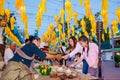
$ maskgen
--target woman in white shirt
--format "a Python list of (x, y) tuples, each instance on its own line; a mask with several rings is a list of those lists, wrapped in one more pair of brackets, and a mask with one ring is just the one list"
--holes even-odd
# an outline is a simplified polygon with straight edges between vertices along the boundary
[(5, 65), (7, 65), (9, 60), (14, 56), (14, 55), (13, 51), (14, 52), (16, 48), (16, 44), (17, 43), (13, 42), (9, 45), (11, 46), (5, 50), (4, 57), (4, 61)]
[[(70, 52), (66, 55), (62, 57), (65, 59), (67, 59), (72, 57), (76, 55), (74, 54), (77, 54), (79, 51), (81, 54), (84, 49), (79, 43), (78, 41), (77, 43), (77, 39), (73, 36), (69, 38), (69, 43), (70, 49), (67, 51)], [(83, 71), (81, 71), (85, 74), (89, 73), (88, 72), (88, 67), (89, 67), (87, 62), (85, 62), (87, 61), (83, 59)]]

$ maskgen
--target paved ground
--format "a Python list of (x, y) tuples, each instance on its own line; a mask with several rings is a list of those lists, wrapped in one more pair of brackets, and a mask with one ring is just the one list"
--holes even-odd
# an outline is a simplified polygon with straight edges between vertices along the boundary
[(120, 80), (120, 68), (115, 68), (115, 65), (113, 61), (105, 61), (103, 62), (102, 63), (102, 75), (104, 76), (102, 76), (104, 80)]

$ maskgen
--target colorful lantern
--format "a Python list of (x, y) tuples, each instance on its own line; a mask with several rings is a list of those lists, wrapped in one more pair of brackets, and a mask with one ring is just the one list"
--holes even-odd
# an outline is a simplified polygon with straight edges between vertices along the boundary
[(109, 8), (108, 0), (102, 0), (102, 10), (105, 9)]
[(58, 15), (55, 15), (54, 18), (56, 22), (56, 26), (58, 27), (58, 19), (59, 19)]
[(68, 0), (65, 2), (65, 6), (68, 17), (70, 20), (72, 17), (72, 2), (71, 4), (70, 0)]
[(78, 14), (75, 10), (73, 14), (74, 23), (78, 26), (78, 21), (77, 16), (78, 18)]
[(10, 10), (11, 9), (7, 8), (5, 9), (5, 13), (7, 17), (7, 21), (9, 21), (10, 15)]
[(112, 29), (114, 32), (113, 31), (114, 35), (115, 37), (116, 35), (117, 30), (118, 32), (118, 24), (117, 20), (114, 19), (112, 22)]
[(80, 5), (82, 5), (83, 1), (84, 0), (79, 0)]
[(103, 27), (106, 33), (108, 22), (108, 11), (104, 9), (101, 11), (101, 12), (103, 24)]
[(60, 21), (63, 25), (64, 21), (64, 13), (65, 15), (64, 9), (61, 9), (60, 11), (61, 21)]
[(86, 30), (86, 23), (83, 18), (80, 23), (82, 26), (82, 31), (85, 32)]
[(90, 14), (90, 1), (89, 0), (85, 0), (84, 5), (86, 12), (86, 17), (89, 18)]
[(120, 24), (120, 6), (116, 11), (116, 16), (118, 17), (118, 21)]
[(11, 28), (11, 30), (14, 30), (14, 27), (15, 19), (13, 15), (10, 20)]
[(4, 15), (4, 8), (5, 0), (0, 0), (0, 15)]

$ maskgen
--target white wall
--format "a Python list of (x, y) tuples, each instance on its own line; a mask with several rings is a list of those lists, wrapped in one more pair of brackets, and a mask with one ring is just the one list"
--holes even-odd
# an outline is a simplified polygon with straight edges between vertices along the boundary
[(108, 51), (104, 52), (103, 51), (102, 58), (104, 60), (113, 60), (111, 59), (112, 55), (112, 51), (106, 52)]

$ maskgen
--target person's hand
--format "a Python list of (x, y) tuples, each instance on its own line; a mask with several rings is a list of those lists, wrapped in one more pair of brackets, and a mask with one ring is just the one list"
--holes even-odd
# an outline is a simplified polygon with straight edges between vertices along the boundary
[(69, 55), (66, 55), (61, 57), (64, 59), (68, 59), (69, 57)]
[(70, 64), (69, 67), (71, 67), (71, 68), (75, 66), (74, 64)]
[(55, 54), (55, 59), (60, 60), (61, 60), (62, 57), (61, 54), (57, 54), (56, 56)]

